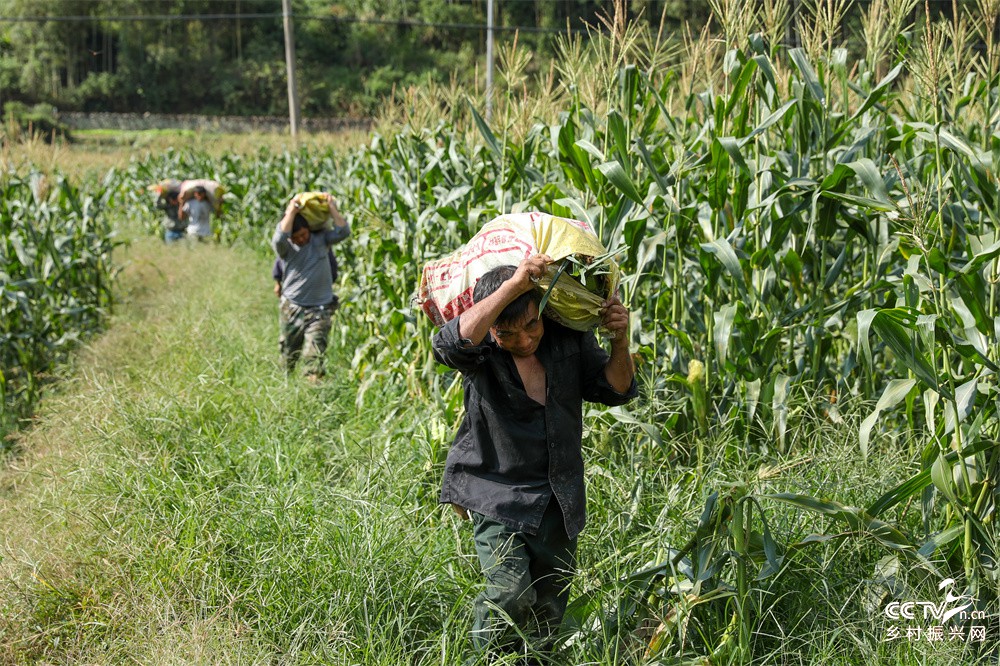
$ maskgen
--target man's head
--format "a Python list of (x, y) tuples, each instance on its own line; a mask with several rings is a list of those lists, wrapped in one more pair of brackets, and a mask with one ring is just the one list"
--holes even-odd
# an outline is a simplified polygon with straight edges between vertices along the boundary
[(307, 221), (301, 214), (297, 214), (293, 220), (291, 236), (291, 241), (296, 245), (301, 247), (307, 244), (311, 237), (311, 231)]
[(202, 186), (197, 186), (192, 190), (193, 194), (196, 199), (202, 200), (207, 198), (207, 190)]
[[(544, 332), (544, 324), (539, 316), (538, 305), (540, 301), (539, 295), (534, 289), (521, 295), (505, 307), (489, 330), (500, 348), (516, 356), (531, 356), (537, 349)], [(481, 277), (474, 288), (472, 301), (479, 302), (493, 293), (516, 273), (516, 266), (501, 266), (491, 270)]]

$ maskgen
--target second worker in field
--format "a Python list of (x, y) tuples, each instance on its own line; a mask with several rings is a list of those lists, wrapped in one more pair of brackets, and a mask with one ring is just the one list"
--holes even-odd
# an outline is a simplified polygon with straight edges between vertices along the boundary
[(333, 226), (328, 228), (312, 231), (296, 200), (290, 201), (272, 239), (273, 250), (284, 262), (279, 309), (280, 336), (278, 341), (287, 372), (291, 374), (301, 359), (304, 375), (313, 381), (325, 375), (325, 357), (333, 312), (336, 308), (336, 300), (332, 288), (331, 263), (328, 256), (329, 248), (350, 236), (350, 227), (339, 211), (332, 197), (327, 192), (326, 197)]

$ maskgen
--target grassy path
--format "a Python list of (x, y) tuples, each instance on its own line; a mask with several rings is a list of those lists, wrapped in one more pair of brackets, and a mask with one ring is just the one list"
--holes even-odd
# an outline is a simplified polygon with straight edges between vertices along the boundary
[[(0, 663), (74, 663), (408, 663), (422, 650), (433, 650), (442, 664), (451, 662), (449, 633), (463, 637), (452, 625), (472, 568), (455, 568), (456, 528), (442, 528), (425, 462), (412, 453), (418, 443), (402, 424), (416, 421), (370, 390), (361, 412), (345, 371), (350, 362), (349, 330), (334, 335), (330, 378), (318, 387), (285, 376), (277, 361), (275, 304), (266, 263), (253, 253), (214, 246), (169, 247), (144, 239), (129, 249), (123, 284), (126, 296), (108, 332), (81, 354), (70, 377), (45, 404), (36, 426), (25, 434), (0, 481), (0, 609)], [(393, 436), (412, 443), (410, 447), (388, 446)]]

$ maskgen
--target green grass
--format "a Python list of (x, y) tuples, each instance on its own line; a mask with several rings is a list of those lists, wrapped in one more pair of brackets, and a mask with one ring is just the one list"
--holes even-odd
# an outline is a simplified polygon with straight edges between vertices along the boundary
[(123, 130), (106, 128), (99, 128), (95, 129), (80, 129), (74, 130), (74, 137), (82, 141), (91, 140), (96, 142), (105, 141), (116, 144), (131, 144), (137, 139), (143, 137), (166, 137), (173, 141), (193, 138), (198, 133), (192, 130), (169, 129)]
[[(415, 460), (391, 462), (384, 454), (404, 433), (386, 436), (381, 419), (390, 409), (370, 393), (366, 414), (358, 419), (352, 386), (342, 368), (320, 387), (285, 378), (277, 359), (276, 310), (266, 265), (258, 258), (218, 247), (170, 248), (142, 242), (132, 253), (125, 283), (132, 297), (110, 332), (80, 362), (79, 377), (50, 399), (41, 426), (25, 435), (24, 454), (5, 475), (18, 489), (3, 495), (4, 524), (21, 515), (25, 526), (8, 537), (3, 549), (5, 626), (0, 654), (11, 663), (34, 659), (118, 661), (147, 653), (147, 637), (164, 635), (162, 649), (204, 655), (245, 664), (233, 655), (279, 654), (292, 661), (314, 659), (398, 663), (416, 650), (441, 650), (437, 632), (470, 582), (470, 566), (456, 566), (452, 539), (441, 540), (441, 513)], [(49, 452), (50, 435), (71, 448)], [(76, 411), (80, 400), (89, 404), (86, 417)], [(335, 362), (347, 352), (339, 348), (330, 353)], [(395, 485), (398, 479), (415, 479), (414, 485)], [(69, 563), (64, 549), (79, 551)]]
[[(349, 329), (334, 337), (330, 378), (320, 386), (285, 377), (278, 361), (276, 314), (266, 261), (249, 251), (212, 245), (190, 248), (143, 240), (130, 247), (121, 286), (124, 302), (107, 333), (78, 356), (70, 376), (47, 398), (35, 426), (23, 434), (19, 454), (0, 475), (0, 522), (9, 527), (0, 541), (0, 663), (456, 664), (466, 656), (471, 600), (479, 582), (469, 528), (436, 504), (442, 461), (453, 428), (435, 407), (414, 403), (398, 389), (369, 388), (359, 410), (347, 368), (355, 342)], [(794, 424), (801, 435), (781, 470), (767, 467), (774, 460), (746, 451), (724, 430), (704, 443), (710, 459), (699, 473), (678, 456), (691, 442), (660, 452), (601, 418), (588, 420), (589, 527), (583, 534), (574, 599), (591, 602), (581, 632), (564, 663), (641, 663), (649, 630), (672, 605), (661, 580), (643, 592), (626, 579), (690, 539), (709, 494), (741, 483), (756, 495), (782, 491), (835, 496), (844, 503), (867, 504), (906, 470), (897, 451), (884, 451), (865, 464), (855, 452), (856, 425), (834, 425), (805, 410)], [(956, 646), (883, 644), (881, 607), (871, 599), (874, 565), (884, 553), (862, 538), (812, 547), (787, 556), (784, 572), (754, 586), (747, 609), (754, 628), (751, 652), (758, 663), (954, 663)], [(783, 505), (763, 502), (769, 526), (782, 546), (827, 528), (821, 520)], [(684, 655), (707, 654), (717, 639), (709, 628), (732, 611), (724, 602), (706, 604), (691, 618)]]

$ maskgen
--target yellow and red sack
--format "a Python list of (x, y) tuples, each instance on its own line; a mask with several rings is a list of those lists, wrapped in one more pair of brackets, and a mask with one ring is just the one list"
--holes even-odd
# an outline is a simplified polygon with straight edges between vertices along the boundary
[[(590, 259), (606, 256), (607, 251), (587, 222), (558, 217), (539, 212), (501, 215), (485, 225), (468, 243), (452, 254), (424, 266), (417, 299), (426, 314), (439, 327), (471, 306), (473, 290), (478, 279), (491, 269), (503, 265), (517, 266), (525, 257), (538, 253), (548, 254), (554, 260), (537, 287), (544, 293), (552, 283), (561, 262), (571, 255), (585, 263)], [(570, 328), (587, 331), (600, 324), (600, 305), (618, 290), (620, 271), (614, 260), (606, 259), (603, 279), (598, 281), (594, 291), (589, 290), (566, 271), (559, 276), (545, 306), (544, 314)]]

